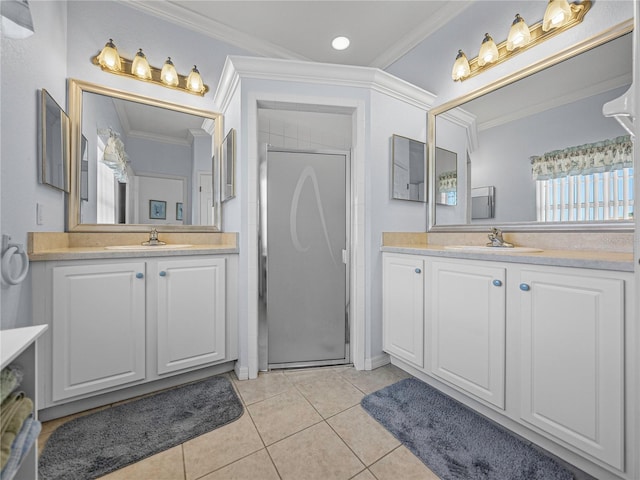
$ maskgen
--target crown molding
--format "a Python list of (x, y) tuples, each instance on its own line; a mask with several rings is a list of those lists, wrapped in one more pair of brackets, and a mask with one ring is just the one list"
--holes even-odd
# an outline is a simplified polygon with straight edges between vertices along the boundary
[(241, 80), (245, 78), (315, 84), (361, 88), (366, 88), (397, 99), (425, 110), (430, 109), (437, 96), (412, 84), (377, 68), (322, 63), (292, 60), (237, 56), (229, 56), (226, 60), (214, 98), (214, 102), (218, 110), (224, 112)]

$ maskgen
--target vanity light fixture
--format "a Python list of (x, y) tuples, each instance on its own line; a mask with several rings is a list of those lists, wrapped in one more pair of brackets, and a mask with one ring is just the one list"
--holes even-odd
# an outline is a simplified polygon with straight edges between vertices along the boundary
[(550, 0), (547, 6), (543, 19), (542, 29), (546, 32), (554, 28), (562, 27), (571, 17), (571, 7), (567, 0)]
[(204, 87), (203, 82), (195, 64), (189, 75), (187, 79), (187, 89), (192, 92), (199, 93), (203, 91)]
[(145, 55), (140, 48), (134, 58), (131, 68), (131, 73), (137, 77), (145, 80), (149, 80), (152, 76), (150, 67)]
[(172, 62), (170, 57), (168, 57), (163, 66), (161, 72), (161, 81), (166, 85), (176, 87), (179, 83), (178, 75), (174, 65)]
[(491, 36), (487, 33), (485, 33), (485, 36), (482, 42), (478, 57), (478, 65), (481, 67), (494, 62), (498, 59), (498, 50), (496, 45), (494, 41)]
[(461, 50), (458, 51), (452, 73), (452, 80), (461, 81), (474, 76), (492, 67), (501, 63), (511, 57), (581, 23), (584, 17), (591, 7), (591, 0), (579, 0), (571, 4), (566, 0), (549, 0), (543, 19), (529, 28), (518, 13), (512, 24), (506, 41), (496, 45), (488, 34), (486, 34), (481, 46), (478, 57), (468, 60), (468, 70), (463, 63), (467, 60)]
[(205, 85), (195, 65), (188, 76), (178, 74), (170, 56), (165, 62), (162, 69), (150, 66), (141, 48), (132, 60), (120, 56), (112, 39), (109, 39), (100, 53), (92, 58), (92, 63), (98, 66), (104, 71), (160, 85), (165, 87), (184, 91), (196, 95), (203, 96), (209, 91), (209, 87)]
[(507, 40), (506, 49), (510, 52), (529, 43), (531, 39), (531, 34), (528, 26), (522, 17), (517, 13), (515, 19), (513, 22), (508, 35)]
[(112, 71), (118, 71), (118, 72), (122, 70), (122, 64), (121, 59), (118, 53), (115, 45), (112, 39), (109, 39), (100, 53), (97, 58), (98, 64), (102, 67)]
[(470, 73), (470, 68), (468, 60), (466, 56), (462, 50), (458, 50), (458, 54), (455, 61), (452, 72), (452, 80), (457, 81), (466, 78)]

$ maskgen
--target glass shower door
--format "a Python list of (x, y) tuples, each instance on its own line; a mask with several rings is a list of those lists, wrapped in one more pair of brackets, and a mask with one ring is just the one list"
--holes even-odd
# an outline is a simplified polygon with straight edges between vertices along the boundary
[(347, 267), (345, 263), (348, 231), (347, 184), (348, 154), (268, 150), (266, 166), (266, 194), (261, 196), (267, 207), (262, 206), (262, 244), (266, 249), (262, 279), (266, 280), (263, 292), (266, 302), (265, 314), (268, 334), (268, 362), (270, 366), (293, 366), (315, 364), (345, 363), (347, 359)]

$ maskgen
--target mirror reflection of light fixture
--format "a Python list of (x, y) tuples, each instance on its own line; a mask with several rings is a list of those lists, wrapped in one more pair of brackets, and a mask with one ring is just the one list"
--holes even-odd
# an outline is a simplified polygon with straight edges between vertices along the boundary
[[(485, 35), (478, 57), (468, 60), (469, 70), (465, 75), (465, 70), (460, 59), (460, 50), (456, 58), (452, 74), (453, 81), (461, 81), (474, 76), (492, 67), (501, 63), (511, 57), (581, 23), (584, 17), (591, 7), (591, 0), (579, 0), (575, 3), (569, 3), (565, 0), (549, 0), (543, 20), (529, 28), (518, 13), (512, 24), (507, 40), (496, 45), (488, 34)], [(492, 50), (495, 45), (496, 50)]]
[(141, 48), (140, 48), (133, 60), (131, 69), (131, 73), (138, 77), (142, 79), (148, 80), (152, 78), (150, 66)]
[(452, 79), (455, 81), (460, 80), (466, 77), (470, 74), (470, 69), (468, 60), (466, 56), (462, 50), (458, 50), (458, 54), (455, 61), (452, 72)]
[(172, 62), (169, 56), (162, 68), (161, 75), (161, 80), (164, 84), (176, 87), (179, 83), (178, 75), (174, 65)]
[(165, 62), (162, 69), (150, 66), (144, 54), (140, 48), (133, 60), (120, 56), (111, 38), (100, 53), (92, 58), (92, 63), (100, 67), (104, 71), (160, 85), (165, 87), (184, 91), (196, 95), (203, 96), (209, 91), (209, 87), (204, 83), (195, 65), (188, 76), (178, 74), (170, 57)]
[(527, 44), (531, 39), (531, 34), (528, 26), (522, 17), (517, 13), (515, 19), (513, 22), (508, 35), (507, 40), (506, 49), (510, 52)]
[(482, 42), (478, 57), (478, 65), (483, 66), (497, 61), (498, 57), (498, 50), (496, 45), (494, 41), (491, 36), (487, 33), (485, 33), (485, 36)]
[(568, 0), (550, 0), (544, 15), (542, 29), (546, 32), (554, 28), (557, 28), (565, 24), (571, 18), (571, 7), (567, 1)]

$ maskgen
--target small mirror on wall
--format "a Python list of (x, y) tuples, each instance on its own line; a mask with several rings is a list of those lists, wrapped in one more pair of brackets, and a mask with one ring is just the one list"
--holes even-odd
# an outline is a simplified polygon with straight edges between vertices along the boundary
[(392, 193), (391, 198), (411, 201), (426, 202), (426, 143), (398, 135), (392, 135), (392, 184), (391, 182)]
[(39, 143), (41, 156), (40, 167), (40, 181), (62, 191), (69, 192), (70, 122), (69, 118), (63, 110), (45, 89), (41, 90), (41, 114)]
[(222, 144), (221, 161), (221, 201), (223, 202), (231, 199), (235, 197), (235, 129), (231, 129), (226, 136)]

